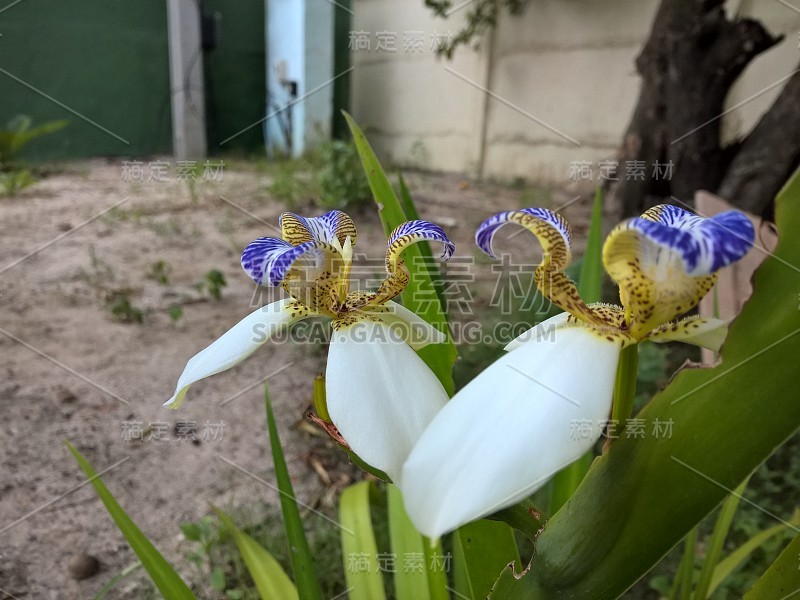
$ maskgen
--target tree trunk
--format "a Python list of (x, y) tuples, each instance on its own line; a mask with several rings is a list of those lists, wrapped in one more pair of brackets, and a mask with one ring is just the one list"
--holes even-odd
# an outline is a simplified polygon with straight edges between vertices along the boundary
[(722, 115), (730, 88), (753, 58), (778, 43), (782, 38), (771, 36), (760, 23), (750, 19), (727, 20), (720, 0), (662, 0), (648, 41), (636, 61), (636, 67), (643, 79), (639, 99), (619, 152), (620, 162), (639, 161), (651, 169), (655, 163), (672, 164), (671, 178), (654, 177), (652, 171), (637, 179), (619, 174), (615, 194), (625, 217), (640, 214), (644, 209), (671, 196), (690, 203), (695, 191), (703, 189), (718, 193), (733, 203), (760, 214), (800, 160), (800, 113), (795, 111), (800, 101), (800, 75), (792, 77), (776, 102), (745, 141), (724, 148), (721, 143)]

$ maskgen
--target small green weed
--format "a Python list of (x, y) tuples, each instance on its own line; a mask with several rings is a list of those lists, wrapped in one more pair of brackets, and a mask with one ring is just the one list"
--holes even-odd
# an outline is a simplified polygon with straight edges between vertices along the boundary
[(146, 275), (147, 278), (153, 280), (162, 285), (169, 285), (169, 276), (171, 269), (167, 262), (163, 260), (158, 260), (150, 265), (149, 269)]
[(222, 295), (222, 291), (227, 285), (227, 283), (223, 273), (216, 269), (211, 269), (206, 273), (201, 281), (196, 284), (196, 289), (202, 293), (207, 293), (216, 300), (220, 299)]

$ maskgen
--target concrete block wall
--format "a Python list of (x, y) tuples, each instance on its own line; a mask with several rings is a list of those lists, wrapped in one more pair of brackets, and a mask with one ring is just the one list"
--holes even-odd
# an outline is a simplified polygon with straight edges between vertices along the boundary
[[(479, 49), (458, 48), (453, 62), (438, 58), (430, 48), (430, 38), (436, 33), (459, 31), (467, 6), (446, 20), (434, 17), (421, 0), (355, 0), (353, 29), (371, 35), (371, 50), (352, 50), (353, 113), (385, 161), (437, 170), (465, 172), (500, 178), (525, 177), (549, 182), (568, 182), (571, 162), (581, 160), (595, 161), (613, 157), (633, 110), (641, 83), (633, 62), (647, 39), (659, 2), (655, 0), (622, 0), (611, 4), (592, 0), (533, 0), (523, 16), (503, 18), (492, 35), (482, 40)], [(784, 33), (786, 40), (752, 63), (734, 88), (727, 104), (734, 109), (724, 116), (724, 137), (728, 140), (746, 133), (779, 93), (783, 84), (777, 83), (800, 65), (800, 14), (777, 2), (746, 0), (730, 3), (729, 9), (761, 20), (772, 33)], [(421, 30), (426, 38), (423, 52), (404, 52), (404, 32)], [(396, 52), (376, 49), (378, 32), (396, 32)], [(758, 93), (762, 94), (735, 108), (739, 104)]]

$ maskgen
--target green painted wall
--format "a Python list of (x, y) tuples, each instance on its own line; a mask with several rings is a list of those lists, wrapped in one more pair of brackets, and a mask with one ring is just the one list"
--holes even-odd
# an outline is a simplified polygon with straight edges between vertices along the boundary
[(262, 125), (256, 125), (220, 147), (219, 143), (265, 117), (266, 77), (265, 50), (265, 0), (207, 0), (207, 7), (220, 13), (219, 30), (219, 47), (206, 54), (205, 74), (206, 84), (206, 109), (208, 121), (208, 145), (210, 155), (233, 150), (263, 151), (264, 139)]
[[(69, 119), (69, 126), (60, 132), (34, 141), (26, 149), (24, 157), (31, 161), (99, 156), (135, 156), (172, 153), (166, 0), (24, 0), (0, 13), (0, 127), (17, 114), (27, 114), (37, 122), (55, 119)], [(219, 47), (204, 55), (209, 153), (263, 150), (262, 126), (256, 126), (220, 147), (220, 142), (264, 117), (265, 106), (264, 0), (207, 0), (207, 7), (221, 13)], [(83, 120), (58, 102), (83, 115)]]
[[(60, 132), (31, 143), (26, 152), (26, 158), (33, 160), (111, 155), (138, 155), (171, 152), (171, 127), (165, 0), (140, 0), (133, 2), (102, 0), (23, 0), (0, 14), (0, 127), (19, 112), (29, 115), (36, 121), (68, 118), (70, 125)], [(61, 103), (97, 124), (93, 125), (56, 103)], [(103, 132), (98, 125), (113, 133)]]

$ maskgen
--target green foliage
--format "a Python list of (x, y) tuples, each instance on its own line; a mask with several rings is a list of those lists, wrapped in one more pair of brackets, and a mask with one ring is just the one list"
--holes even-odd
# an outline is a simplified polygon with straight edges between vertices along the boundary
[(354, 144), (338, 140), (334, 140), (321, 145), (319, 150), (321, 165), (316, 175), (320, 190), (320, 197), (319, 202), (324, 208), (333, 209), (357, 208), (371, 202), (370, 187), (364, 172), (361, 167), (358, 151)]
[(319, 188), (312, 174), (316, 168), (310, 157), (296, 159), (282, 159), (269, 164), (268, 171), (273, 179), (268, 188), (271, 195), (286, 205), (288, 209), (295, 210), (301, 202), (314, 201), (319, 198)]
[(184, 315), (184, 311), (183, 307), (179, 305), (175, 305), (168, 309), (168, 314), (170, 318), (171, 322), (176, 323), (182, 319)]
[[(228, 599), (257, 600), (260, 596), (242, 555), (235, 543), (228, 528), (215, 516), (207, 515), (198, 520), (181, 524), (181, 530), (188, 542), (183, 555), (195, 565), (199, 577), (207, 589), (213, 589)], [(346, 589), (344, 579), (338, 529), (334, 525), (310, 528), (307, 534), (310, 551), (314, 558), (315, 571), (318, 575), (323, 597), (330, 598), (342, 593)], [(251, 515), (241, 510), (227, 511), (238, 528), (271, 554), (286, 573), (290, 573), (292, 568), (289, 543), (284, 533), (284, 523), (280, 512), (268, 504), (265, 515), (254, 522)]]
[[(477, 45), (477, 41), (490, 29), (496, 26), (498, 20), (503, 11), (507, 11), (511, 15), (518, 15), (522, 13), (530, 0), (476, 0), (470, 3), (463, 28), (455, 34), (449, 44), (437, 50), (439, 54), (452, 58), (455, 50), (458, 46)], [(451, 12), (464, 6), (463, 2), (454, 3), (454, 0), (425, 0), (425, 4), (438, 16), (447, 18)]]
[(132, 303), (130, 297), (125, 293), (120, 292), (110, 301), (108, 305), (112, 316), (115, 321), (128, 324), (132, 323), (141, 324), (144, 322), (145, 311)]
[(7, 123), (5, 130), (0, 130), (0, 196), (13, 196), (35, 183), (36, 179), (31, 171), (23, 166), (18, 156), (24, 146), (38, 137), (58, 131), (68, 124), (65, 120), (47, 122), (32, 128), (32, 119), (25, 115), (19, 115)]
[(201, 293), (206, 292), (213, 298), (217, 300), (221, 299), (222, 291), (227, 285), (227, 284), (224, 274), (220, 271), (216, 269), (211, 269), (206, 273), (201, 281), (196, 284), (196, 287)]
[(785, 599), (795, 595), (800, 589), (800, 534), (797, 534), (791, 542), (766, 572), (745, 596), (745, 600), (766, 600), (774, 598)]
[(142, 564), (140, 561), (136, 561), (123, 569), (108, 581), (95, 596), (93, 600), (104, 600), (108, 594), (112, 590), (127, 577), (142, 568)]
[(280, 493), (280, 502), (283, 515), (286, 534), (291, 550), (291, 556), (292, 568), (299, 595), (302, 600), (316, 600), (322, 597), (320, 586), (314, 570), (314, 557), (311, 553), (305, 534), (293, 490), (291, 481), (285, 461), (273, 413), (268, 391), (265, 385), (265, 402), (269, 437), (278, 488)]
[(462, 526), (453, 535), (454, 586), (457, 592), (465, 597), (472, 598), (486, 598), (494, 585), (498, 575), (507, 565), (514, 563), (519, 571), (520, 558), (512, 530), (504, 523), (481, 520)]
[(403, 565), (396, 569), (393, 577), (395, 596), (398, 600), (446, 600), (449, 596), (447, 588), (447, 574), (444, 568), (438, 568), (435, 556), (443, 556), (441, 543), (434, 545), (417, 531), (406, 512), (403, 504), (402, 495), (395, 485), (386, 485), (388, 523), (392, 555), (401, 559), (408, 556), (425, 556), (423, 569), (406, 569)]
[(360, 164), (358, 152), (353, 144), (339, 140), (325, 141), (315, 150), (298, 159), (283, 159), (275, 161), (268, 166), (268, 171), (272, 177), (272, 182), (269, 187), (270, 194), (285, 203), (289, 209), (294, 210), (303, 202), (310, 202), (326, 209), (356, 209), (369, 203), (371, 199), (369, 185)]
[(72, 445), (67, 442), (67, 447), (83, 471), (89, 479), (108, 512), (134, 551), (153, 581), (165, 598), (180, 600), (188, 600), (196, 598), (180, 577), (124, 511), (89, 463)]
[(0, 171), (15, 170), (19, 152), (30, 142), (39, 137), (56, 132), (64, 128), (69, 122), (65, 120), (50, 121), (34, 127), (31, 117), (24, 115), (18, 115), (8, 122), (4, 130), (0, 130)]
[(153, 280), (162, 285), (169, 285), (169, 276), (171, 269), (169, 265), (166, 261), (160, 259), (150, 265), (146, 275), (147, 278)]
[(37, 181), (27, 168), (8, 172), (0, 172), (0, 196), (14, 196), (24, 189), (33, 185)]
[[(386, 598), (383, 579), (378, 563), (378, 550), (371, 519), (369, 495), (371, 483), (365, 481), (350, 486), (344, 490), (340, 499), (339, 519), (342, 527), (342, 552), (345, 559), (343, 566), (349, 591), (349, 597), (353, 600), (380, 600)], [(357, 557), (365, 562), (363, 566), (349, 564), (349, 557)]]
[[(429, 302), (429, 292), (436, 290), (439, 274), (426, 258), (431, 256), (430, 248), (425, 249), (425, 242), (409, 246), (404, 253), (404, 258), (410, 274), (409, 284), (401, 296), (404, 306), (415, 313), (447, 335), (447, 341), (441, 344), (432, 344), (419, 351), (420, 356), (437, 376), (450, 396), (454, 393), (453, 366), (458, 356), (448, 328), (445, 308), (441, 302)], [(414, 218), (414, 214), (407, 214), (406, 210), (413, 211), (413, 204), (407, 194), (403, 202), (399, 199), (364, 134), (349, 114), (344, 113), (354, 141), (386, 234), (388, 236), (394, 228), (404, 222)]]
[[(795, 358), (800, 351), (800, 314), (796, 305), (797, 274), (785, 265), (800, 264), (800, 240), (791, 234), (782, 236), (775, 254), (767, 258), (754, 278), (754, 294), (732, 326), (723, 350), (721, 364), (709, 369), (684, 369), (637, 415), (647, 421), (673, 419), (675, 426), (672, 438), (618, 439), (604, 455), (595, 460), (581, 486), (563, 508), (553, 516), (538, 539), (532, 570), (519, 581), (505, 571), (495, 599), (517, 597), (523, 593), (532, 598), (568, 597), (601, 599), (618, 597), (717, 506), (727, 495), (800, 426), (800, 406), (793, 394), (785, 393), (793, 384)], [(777, 199), (777, 222), (780, 232), (800, 231), (800, 177), (796, 177)]]
[[(232, 537), (263, 600), (278, 598), (289, 600), (298, 600), (297, 589), (276, 560), (268, 551), (251, 537), (235, 526), (231, 518), (218, 508), (214, 507), (215, 512), (223, 523)], [(215, 580), (211, 580), (215, 589), (221, 592), (224, 588), (224, 579), (217, 574)]]

